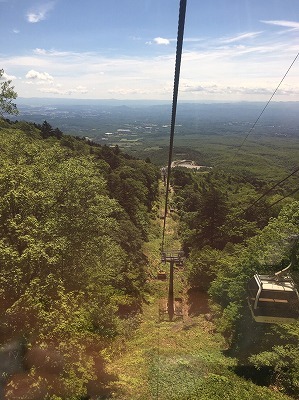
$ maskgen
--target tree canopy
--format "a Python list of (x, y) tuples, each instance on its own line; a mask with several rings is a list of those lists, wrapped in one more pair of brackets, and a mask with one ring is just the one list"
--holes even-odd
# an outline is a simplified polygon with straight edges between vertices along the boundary
[[(10, 80), (4, 80), (4, 81), (0, 83), (0, 117), (4, 113), (6, 113), (14, 115), (18, 114), (17, 106), (16, 105), (13, 101), (17, 98), (17, 94), (14, 89), (14, 86), (11, 86), (12, 81)], [(4, 79), (4, 70), (0, 68), (0, 82)]]
[[(145, 270), (147, 260), (142, 252), (143, 241), (147, 234), (150, 210), (156, 198), (158, 171), (153, 165), (124, 156), (119, 150), (90, 143), (78, 138), (66, 136), (54, 129), (46, 121), (41, 125), (1, 120), (0, 129), (0, 259), (1, 337), (7, 339), (23, 336), (30, 347), (40, 351), (52, 348), (64, 358), (63, 372), (60, 377), (60, 385), (68, 388), (70, 398), (81, 398), (86, 395), (86, 383), (96, 378), (96, 362), (104, 363), (98, 354), (118, 333), (122, 326), (120, 315), (136, 312), (140, 309), (145, 290), (146, 279)], [(96, 355), (88, 355), (88, 349), (90, 345), (100, 347)], [(37, 369), (35, 380), (42, 379)], [(118, 193), (113, 185), (117, 185)]]
[[(209, 293), (216, 326), (226, 340), (230, 354), (237, 358), (241, 365), (249, 365), (251, 369), (265, 367), (272, 371), (272, 383), (282, 391), (298, 398), (299, 392), (298, 378), (299, 374), (298, 349), (299, 324), (277, 326), (269, 324), (257, 324), (252, 318), (246, 299), (246, 288), (249, 280), (255, 273), (272, 275), (288, 265), (290, 258), (290, 247), (287, 239), (294, 234), (298, 234), (299, 228), (298, 209), (299, 203), (292, 197), (284, 198), (281, 192), (272, 191), (268, 196), (249, 208), (255, 199), (261, 195), (260, 186), (254, 181), (217, 170), (204, 174), (194, 174), (180, 170), (173, 173), (172, 180), (175, 190), (174, 200), (180, 217), (180, 235), (185, 250), (189, 255), (186, 265), (190, 287), (196, 287)], [(297, 286), (299, 282), (299, 265), (296, 261), (293, 266), (292, 275)], [(274, 200), (282, 199), (278, 207), (270, 207)]]

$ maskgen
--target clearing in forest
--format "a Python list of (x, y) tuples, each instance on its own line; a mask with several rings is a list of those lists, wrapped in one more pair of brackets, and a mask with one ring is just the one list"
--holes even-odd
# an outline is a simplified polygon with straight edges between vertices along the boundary
[[(205, 314), (209, 311), (207, 295), (188, 291), (184, 268), (174, 268), (174, 295), (177, 302), (182, 305), (181, 315), (175, 315), (172, 322), (169, 322), (167, 311), (167, 297), (168, 291), (169, 265), (160, 264), (161, 233), (163, 221), (160, 215), (164, 209), (161, 203), (157, 218), (153, 223), (149, 241), (144, 248), (150, 262), (148, 274), (148, 281), (149, 291), (141, 314), (127, 321), (126, 339), (122, 338), (115, 343), (110, 355), (109, 372), (118, 378), (113, 385), (113, 392), (110, 399), (127, 400), (171, 400), (214, 400), (219, 399), (244, 400), (248, 399), (263, 400), (288, 399), (288, 397), (270, 390), (265, 387), (260, 387), (239, 377), (233, 372), (233, 368), (236, 364), (236, 360), (224, 356), (223, 352), (225, 345), (223, 338), (216, 332), (214, 323), (205, 319)], [(174, 212), (167, 217), (166, 244), (173, 246), (179, 246), (177, 234), (177, 216)], [(157, 280), (156, 275), (158, 269), (165, 269), (167, 276), (166, 280)], [(163, 196), (163, 186), (161, 186), (161, 196)]]

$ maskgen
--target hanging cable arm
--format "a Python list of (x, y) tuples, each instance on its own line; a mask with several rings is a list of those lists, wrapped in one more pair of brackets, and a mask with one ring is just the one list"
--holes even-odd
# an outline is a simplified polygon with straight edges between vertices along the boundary
[(166, 193), (165, 201), (164, 220), (163, 226), (162, 247), (162, 252), (164, 248), (165, 231), (168, 205), (168, 200), (170, 180), (172, 158), (173, 150), (173, 146), (175, 126), (177, 104), (179, 83), (180, 71), (182, 52), (185, 20), (186, 6), (187, 0), (180, 0), (179, 18), (177, 39), (176, 58), (175, 66), (174, 83), (173, 92), (172, 111), (171, 124), (170, 135), (169, 154), (167, 174)]

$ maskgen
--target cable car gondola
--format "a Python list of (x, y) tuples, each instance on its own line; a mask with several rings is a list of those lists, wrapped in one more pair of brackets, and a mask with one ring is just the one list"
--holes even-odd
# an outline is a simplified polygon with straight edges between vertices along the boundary
[[(256, 322), (267, 323), (291, 323), (296, 322), (299, 318), (299, 295), (294, 281), (289, 272), (293, 262), (294, 258), (292, 256), (292, 260), (288, 267), (272, 275), (263, 275), (255, 274), (248, 283), (247, 292), (248, 290), (248, 303), (253, 317)], [(292, 238), (294, 242), (293, 247), (298, 240), (298, 236), (293, 236)]]
[(285, 276), (282, 280), (278, 281), (272, 276), (255, 274), (253, 278), (249, 281), (248, 288), (248, 302), (253, 317), (256, 322), (269, 323), (294, 323), (299, 317), (299, 296), (294, 282), (291, 276)]

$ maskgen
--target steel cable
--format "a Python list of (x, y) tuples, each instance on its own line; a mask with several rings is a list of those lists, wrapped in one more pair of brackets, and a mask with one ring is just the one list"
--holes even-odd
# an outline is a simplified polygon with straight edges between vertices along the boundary
[(171, 168), (173, 149), (174, 136), (177, 104), (179, 83), (181, 62), (182, 54), (183, 41), (185, 21), (186, 7), (187, 0), (180, 0), (179, 16), (178, 27), (177, 39), (176, 56), (175, 66), (174, 83), (173, 91), (172, 112), (171, 120), (170, 139), (168, 159), (167, 177), (166, 190), (165, 201), (164, 220), (163, 224), (162, 245), (162, 253), (164, 249), (165, 234), (168, 203), (170, 181)]

